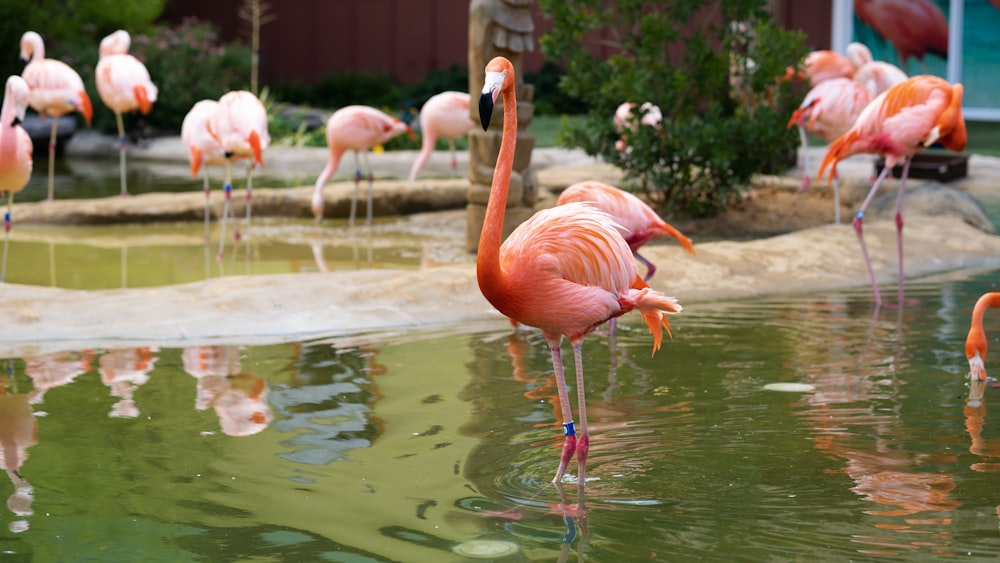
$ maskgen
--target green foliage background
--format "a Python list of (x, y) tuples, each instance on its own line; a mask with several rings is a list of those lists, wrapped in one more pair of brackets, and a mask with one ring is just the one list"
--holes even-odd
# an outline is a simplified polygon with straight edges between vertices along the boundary
[[(765, 0), (673, 0), (668, 2), (584, 0), (538, 0), (545, 16), (553, 19), (553, 28), (540, 39), (544, 55), (566, 67), (560, 85), (565, 94), (581, 99), (587, 109), (584, 120), (567, 121), (560, 139), (566, 145), (582, 148), (624, 168), (631, 188), (644, 191), (666, 208), (704, 217), (724, 210), (756, 172), (783, 170), (794, 155), (796, 136), (786, 128), (787, 117), (802, 98), (789, 81), (779, 79), (808, 52), (801, 33), (784, 30), (772, 22)], [(629, 154), (614, 149), (619, 136), (611, 121), (615, 110), (624, 101), (651, 102), (660, 107), (665, 119), (659, 128), (640, 126), (629, 137)], [(733, 87), (730, 68), (742, 77), (742, 87)], [(597, 45), (606, 51), (598, 55)]]

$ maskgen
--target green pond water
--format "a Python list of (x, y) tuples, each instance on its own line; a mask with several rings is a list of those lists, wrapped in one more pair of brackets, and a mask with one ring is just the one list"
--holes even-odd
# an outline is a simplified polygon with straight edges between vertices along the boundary
[[(0, 500), (0, 561), (473, 561), (472, 553), (492, 552), (493, 561), (611, 561), (994, 560), (1000, 553), (1000, 389), (970, 389), (963, 346), (974, 301), (984, 292), (997, 290), (998, 271), (964, 271), (906, 283), (912, 308), (874, 310), (869, 287), (761, 300), (689, 304), (671, 321), (675, 337), (651, 358), (651, 338), (637, 319), (626, 316), (613, 343), (602, 327), (584, 345), (591, 447), (585, 495), (571, 478), (559, 489), (551, 484), (562, 441), (550, 356), (543, 338), (533, 329), (514, 333), (505, 319), (437, 331), (381, 332), (266, 345), (67, 350), (41, 356), (0, 358), (0, 464)], [(217, 264), (198, 224), (65, 228), (23, 226), (11, 246), (9, 281), (74, 288), (135, 287), (192, 281), (214, 275), (370, 267), (413, 267), (436, 258), (447, 229), (415, 234), (383, 220), (371, 237), (346, 241), (306, 222), (260, 221), (248, 253)], [(988, 335), (1000, 335), (1000, 321), (987, 315)], [(775, 384), (796, 384), (791, 391), (774, 390)]]

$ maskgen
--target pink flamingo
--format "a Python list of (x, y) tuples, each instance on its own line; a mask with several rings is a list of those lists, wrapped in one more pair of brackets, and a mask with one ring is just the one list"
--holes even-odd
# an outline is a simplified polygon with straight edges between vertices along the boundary
[(129, 33), (124, 30), (117, 30), (102, 39), (99, 48), (99, 60), (95, 70), (98, 93), (105, 105), (115, 113), (119, 138), (121, 196), (128, 196), (125, 164), (127, 139), (124, 129), (122, 113), (138, 110), (144, 115), (149, 113), (157, 98), (158, 90), (151, 80), (148, 71), (142, 62), (128, 53), (131, 41)]
[[(209, 124), (217, 109), (218, 101), (205, 99), (195, 103), (191, 110), (187, 113), (182, 123), (181, 134), (181, 141), (188, 150), (192, 178), (196, 178), (202, 165), (225, 165), (225, 159), (224, 152), (218, 138), (210, 131)], [(210, 187), (207, 171), (202, 171), (205, 200), (204, 222), (206, 243), (209, 239), (210, 215)]]
[(356, 169), (354, 178), (355, 188), (351, 203), (349, 225), (353, 228), (360, 183), (362, 176), (357, 153), (363, 152), (368, 172), (367, 211), (367, 226), (372, 224), (373, 173), (368, 158), (368, 149), (386, 142), (405, 132), (413, 139), (416, 135), (406, 123), (379, 110), (368, 106), (353, 105), (341, 108), (332, 114), (327, 123), (326, 136), (329, 149), (329, 159), (317, 179), (311, 203), (311, 209), (317, 221), (322, 221), (324, 204), (323, 191), (324, 184), (335, 174), (345, 150), (353, 150)]
[[(590, 204), (570, 203), (541, 211), (516, 228), (501, 246), (502, 230), (515, 150), (517, 125), (514, 68), (507, 58), (496, 57), (485, 66), (485, 81), (479, 104), (480, 116), (484, 130), (488, 128), (496, 98), (503, 95), (503, 132), (477, 255), (477, 279), (483, 295), (499, 312), (519, 323), (540, 329), (549, 345), (559, 394), (565, 437), (560, 464), (553, 482), (560, 483), (569, 461), (576, 452), (578, 463), (578, 482), (582, 485), (586, 479), (586, 457), (589, 449), (581, 347), (585, 335), (610, 319), (638, 309), (654, 337), (653, 352), (659, 348), (662, 337), (661, 325), (669, 330), (666, 314), (682, 311), (676, 299), (650, 289), (640, 277), (628, 246), (611, 217)], [(564, 336), (569, 339), (574, 351), (579, 415), (579, 439), (568, 396), (559, 347)]]
[[(828, 143), (847, 132), (872, 98), (870, 92), (861, 84), (849, 78), (833, 78), (821, 82), (809, 91), (800, 106), (793, 114), (788, 123), (788, 127), (797, 126), (802, 144), (803, 179), (799, 192), (807, 190), (811, 182), (808, 163), (808, 134), (814, 134)], [(834, 190), (835, 222), (840, 224), (839, 179), (834, 178), (833, 184)]]
[[(632, 150), (628, 145), (626, 131), (634, 131), (636, 125), (632, 121), (635, 104), (631, 102), (624, 102), (617, 107), (613, 119), (616, 130), (621, 136), (615, 145), (617, 151), (627, 153)], [(639, 109), (641, 116), (639, 120), (639, 124), (658, 128), (663, 119), (661, 109), (650, 102), (644, 102)]]
[(638, 253), (638, 249), (653, 239), (667, 236), (675, 238), (689, 254), (696, 254), (689, 238), (659, 217), (653, 209), (635, 195), (610, 185), (595, 181), (583, 181), (568, 187), (558, 196), (557, 205), (563, 205), (572, 202), (588, 202), (610, 215), (617, 224), (619, 232), (625, 240), (636, 259), (647, 267), (647, 271), (643, 280), (648, 281), (656, 271), (656, 266)]
[(822, 178), (827, 167), (831, 166), (831, 175), (835, 175), (838, 162), (854, 154), (865, 153), (881, 154), (885, 159), (885, 166), (862, 204), (853, 221), (871, 281), (877, 307), (881, 306), (882, 300), (864, 241), (862, 223), (865, 211), (888, 173), (899, 162), (903, 163), (895, 213), (898, 251), (898, 288), (899, 306), (903, 306), (903, 274), (902, 205), (910, 162), (913, 155), (938, 142), (948, 149), (958, 152), (964, 150), (967, 139), (965, 123), (961, 109), (963, 86), (959, 84), (950, 84), (943, 79), (929, 75), (918, 75), (894, 86), (874, 99), (860, 115), (851, 129), (832, 142), (821, 164), (818, 177)]
[(837, 78), (852, 78), (855, 67), (849, 59), (843, 55), (831, 50), (815, 50), (806, 55), (804, 60), (803, 71), (804, 78), (808, 79), (811, 89), (826, 80)]
[(52, 119), (49, 147), (48, 201), (54, 201), (54, 168), (58, 122), (59, 117), (78, 110), (84, 117), (89, 128), (92, 116), (92, 106), (79, 74), (66, 64), (58, 60), (45, 58), (45, 48), (41, 37), (37, 32), (29, 31), (23, 34), (20, 43), (20, 57), (27, 63), (21, 75), (31, 89), (30, 104), (43, 118), (48, 117)]
[(453, 174), (457, 168), (457, 162), (455, 154), (455, 139), (466, 135), (474, 125), (469, 114), (470, 96), (467, 92), (445, 91), (430, 97), (421, 108), (419, 120), (422, 138), (421, 150), (411, 168), (408, 180), (412, 182), (433, 153), (438, 138), (443, 138), (448, 141), (451, 154), (451, 166)]
[[(219, 250), (216, 258), (221, 260), (223, 253), (227, 218), (230, 210), (230, 201), (232, 186), (232, 162), (241, 159), (248, 159), (245, 208), (246, 212), (246, 228), (249, 229), (251, 217), (252, 174), (255, 164), (264, 167), (263, 152), (269, 145), (268, 120), (266, 108), (254, 94), (248, 91), (232, 91), (223, 95), (218, 101), (216, 108), (208, 126), (210, 132), (220, 143), (225, 162), (224, 205)], [(239, 240), (240, 234), (238, 228), (233, 235)]]
[(875, 61), (869, 48), (862, 43), (852, 42), (847, 46), (847, 55), (855, 69), (853, 80), (867, 87), (872, 99), (894, 85), (906, 80), (907, 76), (898, 66), (882, 61)]
[(970, 368), (970, 379), (982, 381), (987, 381), (987, 373), (984, 365), (987, 355), (988, 345), (983, 326), (983, 319), (987, 309), (1000, 306), (1000, 292), (991, 292), (983, 295), (978, 299), (974, 307), (970, 326), (965, 345), (965, 349)]
[(859, 19), (868, 25), (896, 49), (902, 67), (906, 68), (908, 58), (913, 57), (922, 63), (925, 55), (931, 53), (946, 59), (948, 51), (948, 22), (940, 8), (930, 0), (854, 0), (854, 10)]
[(7, 191), (7, 210), (5, 214), (5, 232), (2, 268), (0, 268), (0, 283), (5, 281), (9, 239), (9, 234), (12, 227), (12, 206), (14, 195), (25, 187), (30, 179), (33, 166), (32, 156), (33, 146), (29, 134), (18, 124), (24, 119), (30, 96), (29, 85), (19, 76), (14, 75), (7, 78), (2, 107), (0, 111), (0, 192)]

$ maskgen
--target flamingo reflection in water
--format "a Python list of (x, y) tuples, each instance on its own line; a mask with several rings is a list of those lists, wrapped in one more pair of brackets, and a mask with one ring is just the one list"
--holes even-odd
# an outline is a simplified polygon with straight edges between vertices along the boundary
[(226, 434), (232, 436), (247, 436), (257, 434), (266, 428), (274, 418), (267, 398), (269, 390), (264, 379), (241, 370), (240, 347), (221, 345), (217, 346), (194, 346), (183, 349), (182, 358), (185, 371), (197, 379), (196, 410), (206, 410), (211, 406), (218, 415), (221, 429)]
[(107, 416), (114, 418), (134, 418), (141, 414), (133, 398), (134, 391), (140, 386), (146, 383), (149, 378), (148, 373), (153, 369), (156, 359), (157, 347), (138, 347), (126, 349), (112, 350), (102, 355), (99, 360), (99, 371), (103, 383), (111, 389), (111, 395), (121, 399), (113, 405)]
[[(819, 304), (802, 317), (795, 333), (805, 336), (798, 348), (803, 351), (796, 362), (812, 371), (804, 379), (816, 389), (802, 398), (800, 415), (810, 423), (813, 447), (824, 456), (842, 464), (836, 472), (845, 474), (853, 481), (850, 490), (872, 506), (863, 513), (875, 517), (873, 534), (855, 536), (854, 541), (866, 545), (865, 553), (899, 555), (925, 549), (946, 549), (952, 539), (948, 514), (963, 504), (950, 495), (957, 485), (954, 474), (946, 471), (927, 471), (927, 466), (947, 466), (957, 459), (952, 453), (925, 453), (906, 450), (908, 430), (901, 415), (905, 397), (902, 391), (908, 383), (897, 375), (908, 368), (913, 353), (906, 344), (904, 328), (918, 322), (915, 314), (898, 308), (894, 322), (887, 322), (876, 313), (868, 320), (855, 318), (844, 303)], [(868, 323), (866, 336), (861, 339), (849, 337), (861, 328), (857, 323)]]
[(63, 351), (25, 358), (25, 373), (32, 380), (33, 388), (29, 395), (31, 404), (38, 404), (43, 402), (45, 393), (50, 389), (71, 383), (77, 376), (91, 371), (94, 354), (88, 350), (78, 352)]
[(37, 424), (29, 395), (17, 392), (16, 380), (11, 377), (0, 381), (0, 463), (14, 486), (14, 492), (7, 500), (7, 506), (18, 519), (11, 522), (8, 527), (10, 532), (19, 533), (28, 530), (28, 522), (24, 518), (33, 515), (33, 487), (21, 475), (20, 470), (28, 455), (27, 449), (37, 444)]

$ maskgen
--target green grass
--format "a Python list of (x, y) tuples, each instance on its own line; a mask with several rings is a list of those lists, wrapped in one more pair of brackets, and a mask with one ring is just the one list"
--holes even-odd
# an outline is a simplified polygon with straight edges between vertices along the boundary
[[(561, 127), (564, 116), (558, 115), (539, 115), (535, 114), (527, 130), (536, 137), (536, 147), (541, 148), (546, 148), (559, 146), (556, 138), (557, 134)], [(569, 119), (574, 119), (576, 116), (568, 116)]]

